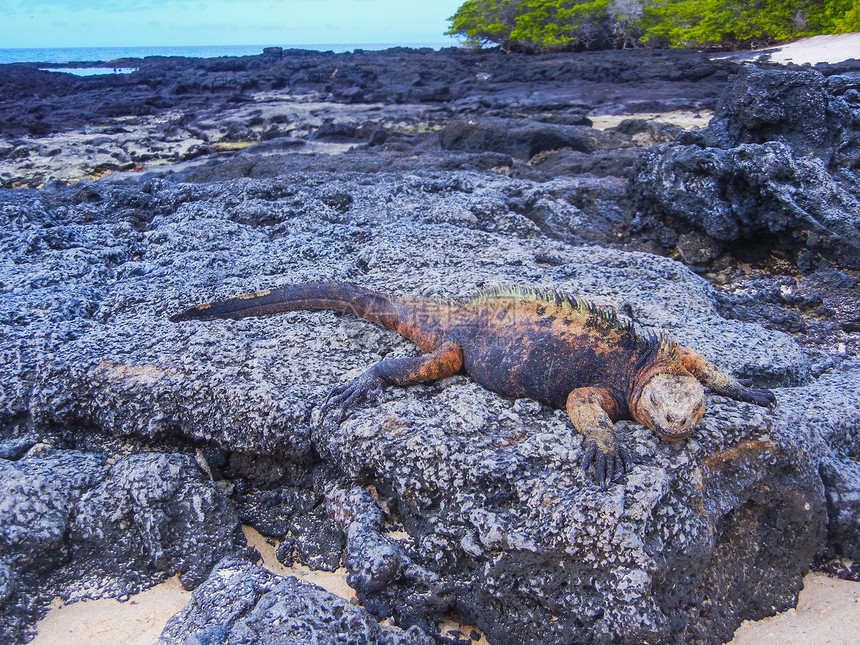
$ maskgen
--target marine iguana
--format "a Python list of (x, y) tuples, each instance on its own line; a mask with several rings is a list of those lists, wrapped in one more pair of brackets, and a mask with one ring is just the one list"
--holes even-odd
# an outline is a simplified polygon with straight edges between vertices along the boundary
[(514, 287), (487, 289), (453, 301), (384, 294), (348, 283), (300, 283), (196, 306), (171, 317), (172, 321), (235, 319), (299, 310), (328, 310), (351, 313), (393, 330), (417, 344), (424, 355), (381, 360), (351, 382), (332, 389), (321, 410), (321, 420), (332, 414), (337, 423), (360, 401), (376, 399), (384, 385), (406, 386), (465, 372), (484, 387), (505, 396), (530, 398), (567, 411), (575, 429), (584, 436), (583, 472), (592, 467), (592, 478), (603, 487), (623, 475), (630, 466), (629, 453), (617, 442), (613, 422), (630, 418), (652, 429), (661, 438), (673, 441), (689, 437), (705, 412), (704, 385), (717, 394), (763, 406), (773, 405), (776, 396), (768, 390), (748, 388), (693, 350), (675, 343), (662, 334), (644, 334), (610, 310), (596, 306), (583, 299), (541, 290)]

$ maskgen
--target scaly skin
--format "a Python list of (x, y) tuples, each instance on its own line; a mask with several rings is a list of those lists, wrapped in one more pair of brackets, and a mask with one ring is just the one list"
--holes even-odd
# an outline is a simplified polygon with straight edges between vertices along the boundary
[(320, 417), (339, 421), (360, 401), (376, 398), (384, 385), (406, 386), (465, 372), (489, 390), (511, 397), (527, 397), (567, 411), (575, 428), (583, 435), (585, 454), (582, 465), (602, 487), (622, 476), (632, 464), (628, 452), (618, 444), (613, 423), (628, 418), (648, 426), (667, 441), (688, 438), (706, 410), (703, 385), (717, 394), (763, 406), (773, 405), (776, 397), (768, 390), (747, 388), (696, 352), (659, 336), (644, 336), (609, 312), (579, 299), (548, 292), (516, 288), (490, 289), (459, 300), (447, 301), (382, 294), (347, 283), (307, 283), (253, 293), (198, 306), (171, 317), (174, 322), (267, 315), (296, 310), (329, 310), (351, 313), (396, 331), (417, 344), (423, 356), (382, 360), (350, 383), (333, 388), (323, 406)]

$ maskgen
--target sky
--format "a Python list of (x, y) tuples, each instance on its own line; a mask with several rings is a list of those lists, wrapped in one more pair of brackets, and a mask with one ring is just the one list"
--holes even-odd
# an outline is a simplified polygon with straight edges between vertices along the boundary
[(239, 1), (217, 0), (0, 0), (0, 49), (28, 48), (182, 46), (227, 45), (393, 44), (457, 43), (443, 34), (449, 27), (448, 19), (465, 0), (259, 0)]

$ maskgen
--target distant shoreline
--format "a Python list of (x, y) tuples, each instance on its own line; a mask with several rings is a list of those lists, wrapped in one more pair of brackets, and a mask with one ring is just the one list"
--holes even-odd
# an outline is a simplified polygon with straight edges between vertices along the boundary
[(449, 42), (417, 43), (359, 43), (254, 45), (170, 46), (137, 47), (45, 48), (8, 48), (0, 49), (0, 64), (21, 63), (33, 63), (62, 64), (84, 62), (105, 62), (133, 58), (143, 58), (151, 56), (198, 58), (215, 58), (229, 56), (249, 56), (262, 54), (266, 47), (281, 47), (285, 49), (300, 49), (316, 51), (330, 51), (341, 53), (358, 49), (376, 51), (397, 47), (438, 49), (458, 45), (454, 40)]

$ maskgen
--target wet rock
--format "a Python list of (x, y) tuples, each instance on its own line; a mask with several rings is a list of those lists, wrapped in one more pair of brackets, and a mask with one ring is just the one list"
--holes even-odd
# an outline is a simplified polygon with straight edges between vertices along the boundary
[(348, 643), (356, 645), (428, 645), (432, 642), (418, 627), (406, 631), (390, 626), (382, 626), (365, 609), (351, 605), (348, 601), (332, 594), (313, 584), (290, 577), (280, 576), (242, 560), (226, 559), (218, 564), (207, 581), (195, 590), (192, 599), (183, 611), (171, 618), (158, 641), (166, 645), (190, 643), (254, 644), (281, 643), (288, 645), (302, 645), (306, 643)]

